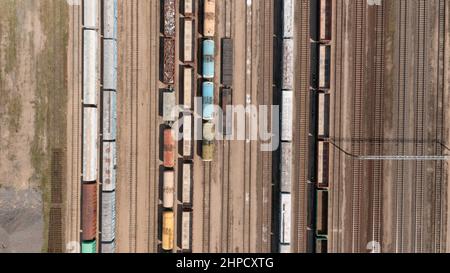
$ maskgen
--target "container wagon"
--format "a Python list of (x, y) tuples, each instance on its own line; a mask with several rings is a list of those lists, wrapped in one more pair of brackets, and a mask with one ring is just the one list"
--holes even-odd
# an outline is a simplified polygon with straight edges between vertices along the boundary
[(163, 197), (163, 207), (168, 209), (172, 209), (174, 205), (175, 179), (175, 174), (173, 170), (166, 170), (164, 173)]
[(115, 239), (116, 211), (116, 204), (115, 206), (116, 198), (116, 192), (102, 192), (102, 208), (101, 215), (102, 219), (101, 226), (102, 227), (101, 232), (101, 238), (102, 242), (111, 242)]
[(214, 37), (215, 33), (215, 0), (205, 0), (204, 3), (204, 33), (203, 33), (205, 37)]
[(81, 244), (81, 253), (86, 254), (95, 254), (97, 251), (97, 245), (95, 240), (91, 240), (93, 241), (83, 241)]
[(187, 63), (191, 63), (194, 62), (194, 32), (195, 34), (194, 27), (194, 22), (193, 20), (189, 18), (185, 18), (183, 22), (183, 35), (184, 39), (183, 44), (183, 62)]
[(293, 121), (292, 117), (293, 105), (293, 92), (291, 91), (282, 91), (282, 109), (281, 118), (282, 122), (281, 123), (281, 140), (284, 141), (288, 142), (292, 141), (293, 131), (292, 133)]
[(205, 140), (209, 142), (211, 142), (215, 140), (215, 124), (211, 122), (208, 122), (203, 124), (203, 140)]
[(182, 202), (184, 207), (191, 208), (192, 206), (192, 197), (193, 193), (192, 188), (193, 190), (192, 175), (192, 164), (190, 163), (184, 163), (183, 166), (183, 181)]
[(92, 241), (96, 239), (97, 233), (97, 184), (93, 183), (94, 184), (82, 184), (82, 197), (81, 212), (82, 236), (82, 241)]
[(175, 165), (175, 147), (174, 130), (170, 128), (166, 128), (165, 130), (164, 128), (164, 137), (163, 166), (166, 168), (173, 168)]
[(317, 198), (316, 215), (317, 215), (316, 219), (316, 223), (317, 235), (322, 236), (326, 236), (328, 233), (328, 191), (321, 190), (317, 190)]
[(192, 17), (194, 15), (195, 9), (195, 1), (193, 0), (184, 0), (183, 7), (183, 12), (185, 17)]
[(213, 160), (214, 154), (215, 146), (214, 142), (208, 142), (210, 141), (203, 140), (202, 143), (202, 160), (206, 162), (210, 162)]
[(102, 190), (104, 192), (110, 192), (116, 190), (116, 168), (117, 164), (116, 159), (116, 142), (103, 142), (103, 165), (102, 174), (103, 172)]
[(223, 134), (227, 136), (232, 134), (233, 122), (232, 116), (233, 112), (228, 112), (227, 108), (231, 105), (232, 105), (232, 90), (229, 88), (223, 88), (222, 91), (222, 105), (223, 117), (222, 121), (223, 125)]
[(332, 0), (320, 0), (320, 38), (321, 42), (326, 43), (330, 42), (332, 38), (332, 32), (331, 28), (332, 18)]
[(168, 123), (173, 122), (177, 119), (177, 114), (175, 110), (176, 102), (176, 96), (174, 91), (172, 90), (164, 90), (163, 95), (163, 121)]
[(175, 38), (176, 32), (176, 0), (164, 0), (164, 36), (169, 37)]
[[(97, 79), (98, 63), (98, 32), (94, 30), (85, 29), (83, 32), (83, 105), (97, 105), (97, 97), (98, 83)], [(97, 2), (95, 1), (88, 1), (91, 2)]]
[(317, 237), (316, 240), (316, 253), (327, 253), (328, 251), (328, 239), (325, 237)]
[(294, 8), (294, 0), (283, 0), (283, 38), (288, 39), (293, 38), (293, 32), (294, 18), (293, 14)]
[(283, 59), (282, 80), (282, 89), (285, 90), (292, 90), (294, 86), (294, 40), (292, 39), (287, 39), (283, 40)]
[(319, 64), (319, 89), (326, 90), (330, 89), (330, 64), (331, 50), (331, 46), (329, 45), (320, 45)]
[(318, 144), (318, 151), (317, 156), (318, 154), (317, 161), (318, 159), (317, 166), (318, 170), (317, 179), (317, 186), (320, 188), (327, 188), (329, 183), (329, 143), (325, 141), (319, 141)]
[(184, 114), (183, 119), (183, 155), (184, 159), (192, 159), (193, 155), (192, 138), (192, 115), (188, 114)]
[(101, 245), (101, 252), (104, 253), (109, 253), (107, 254), (115, 253), (116, 251), (116, 245), (115, 241), (111, 242), (102, 242)]
[(97, 128), (98, 124), (97, 117), (97, 108), (84, 107), (83, 110), (83, 182), (93, 182), (97, 181), (98, 152), (98, 142), (97, 135), (98, 133)]
[(215, 45), (213, 40), (204, 40), (203, 43), (203, 78), (208, 79), (212, 79), (214, 78), (215, 70), (215, 61), (214, 59)]
[(117, 42), (114, 40), (103, 39), (103, 44), (104, 45), (103, 52), (103, 90), (117, 90), (117, 77), (116, 79), (117, 73)]
[(164, 38), (163, 43), (164, 43), (163, 48), (164, 52), (163, 57), (163, 82), (166, 84), (174, 84), (175, 68), (175, 40), (171, 38)]
[(282, 142), (281, 145), (281, 160), (280, 165), (281, 163), (280, 170), (281, 171), (280, 188), (281, 192), (286, 193), (291, 193), (292, 173), (292, 143), (288, 142)]
[(280, 218), (280, 243), (283, 244), (290, 244), (291, 240), (291, 194), (286, 193), (282, 193), (281, 196)]
[(318, 100), (319, 104), (318, 109), (319, 110), (318, 115), (318, 137), (323, 140), (328, 139), (329, 135), (329, 120), (330, 100), (330, 96), (329, 94), (319, 93), (318, 96)]
[(183, 98), (184, 106), (185, 110), (189, 110), (193, 109), (192, 104), (192, 96), (194, 88), (194, 71), (193, 67), (185, 66), (183, 70)]
[(84, 0), (83, 3), (83, 27), (89, 29), (98, 29), (99, 17), (99, 6), (98, 8), (99, 1), (93, 0)]
[(214, 84), (211, 82), (203, 82), (202, 87), (202, 92), (203, 98), (202, 96), (203, 102), (203, 119), (206, 120), (213, 120), (214, 116)]
[(162, 239), (162, 249), (166, 251), (171, 251), (174, 247), (174, 212), (170, 211), (167, 211), (163, 212), (163, 218)]
[(233, 83), (233, 59), (234, 61), (233, 52), (233, 40), (229, 38), (226, 38), (222, 39), (222, 57), (221, 61), (222, 65), (221, 77), (222, 81), (222, 85), (229, 87), (231, 87)]
[(103, 133), (102, 133), (104, 141), (113, 141), (116, 139), (117, 123), (117, 93), (114, 91), (104, 91), (103, 94)]
[(102, 0), (104, 1), (103, 24), (104, 29), (103, 32), (103, 37), (106, 39), (113, 39), (113, 40), (117, 39), (117, 25), (118, 9), (117, 0)]
[(191, 238), (192, 226), (192, 212), (187, 211), (183, 211), (182, 214), (182, 242), (181, 246), (184, 253), (193, 251), (191, 246), (192, 244)]

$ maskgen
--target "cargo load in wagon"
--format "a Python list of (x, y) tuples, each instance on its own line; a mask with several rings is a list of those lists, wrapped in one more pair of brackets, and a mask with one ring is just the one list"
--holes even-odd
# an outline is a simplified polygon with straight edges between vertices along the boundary
[(232, 111), (228, 111), (228, 107), (232, 105), (232, 90), (228, 88), (224, 88), (223, 90), (222, 88), (222, 106), (223, 116), (222, 120), (223, 126), (223, 135), (228, 136), (228, 135), (232, 135), (233, 123), (233, 119), (232, 115), (233, 115)]
[(164, 0), (164, 35), (167, 37), (175, 37), (176, 33), (176, 0)]
[(174, 84), (175, 70), (175, 40), (171, 38), (164, 38), (163, 43), (163, 76), (163, 82), (166, 84)]
[(216, 18), (215, 9), (215, 0), (205, 0), (204, 3), (204, 33), (203, 33), (205, 37), (213, 37), (215, 34), (215, 16)]

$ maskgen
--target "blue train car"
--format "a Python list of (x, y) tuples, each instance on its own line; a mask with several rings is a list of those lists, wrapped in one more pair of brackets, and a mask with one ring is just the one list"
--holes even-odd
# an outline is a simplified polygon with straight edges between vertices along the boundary
[(203, 78), (207, 79), (211, 79), (214, 78), (215, 71), (214, 64), (214, 57), (215, 45), (213, 40), (206, 40), (204, 41), (203, 42)]
[(202, 88), (203, 102), (203, 119), (206, 120), (212, 120), (214, 117), (214, 84), (211, 82), (203, 82)]

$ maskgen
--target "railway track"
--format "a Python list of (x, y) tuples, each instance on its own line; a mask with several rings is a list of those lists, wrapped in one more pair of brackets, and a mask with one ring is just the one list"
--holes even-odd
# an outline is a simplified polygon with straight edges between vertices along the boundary
[[(406, 96), (406, 90), (408, 81), (407, 64), (408, 41), (407, 38), (408, 8), (408, 0), (401, 0), (399, 3), (399, 69), (398, 82), (397, 111), (397, 139), (404, 139), (405, 135), (406, 111), (405, 112)], [(396, 162), (397, 176), (395, 184), (396, 201), (395, 238), (395, 247), (396, 252), (403, 252), (404, 248), (403, 232), (404, 228), (403, 200), (404, 182), (404, 162)], [(397, 155), (405, 155), (405, 148), (404, 143), (400, 143), (397, 147)]]
[(296, 120), (294, 135), (294, 162), (300, 162), (299, 168), (295, 168), (293, 183), (294, 196), (293, 207), (294, 218), (295, 224), (293, 250), (295, 252), (306, 252), (306, 246), (307, 242), (306, 237), (306, 227), (307, 223), (305, 206), (308, 161), (304, 159), (308, 157), (308, 138), (300, 136), (307, 136), (309, 131), (309, 75), (310, 71), (309, 66), (310, 39), (309, 34), (309, 20), (310, 0), (296, 1), (295, 16), (300, 18), (300, 25), (296, 24), (295, 31), (297, 42), (297, 56), (298, 67), (302, 67), (301, 71), (296, 71), (295, 84), (296, 93), (295, 99), (295, 117), (300, 120)]
[[(356, 1), (354, 9), (355, 27), (354, 42), (354, 82), (353, 105), (352, 136), (352, 154), (360, 154), (362, 150), (360, 140), (363, 136), (362, 119), (362, 101), (364, 96), (365, 78), (365, 55), (366, 5), (366, 1)], [(361, 180), (362, 162), (359, 162), (352, 159), (352, 212), (352, 252), (360, 252), (360, 247), (361, 203), (362, 182)]]

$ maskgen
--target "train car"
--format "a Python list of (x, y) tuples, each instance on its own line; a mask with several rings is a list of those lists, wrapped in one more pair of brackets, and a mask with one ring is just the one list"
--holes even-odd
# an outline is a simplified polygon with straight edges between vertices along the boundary
[(168, 209), (172, 209), (174, 206), (174, 202), (175, 182), (175, 172), (172, 170), (166, 170), (164, 173), (163, 197), (163, 207)]
[(163, 218), (162, 239), (162, 249), (165, 251), (169, 251), (173, 250), (174, 246), (174, 212), (170, 211), (166, 211), (164, 212), (163, 213)]
[(192, 197), (193, 193), (192, 188), (193, 190), (192, 175), (192, 167), (193, 167), (191, 163), (184, 163), (183, 166), (183, 183), (182, 200), (183, 206), (188, 207), (188, 208), (192, 207)]
[(99, 17), (99, 1), (97, 0), (84, 0), (83, 3), (83, 27), (87, 29), (98, 29)]
[(114, 91), (104, 91), (103, 94), (103, 131), (102, 136), (104, 141), (112, 141), (116, 140), (117, 124), (117, 93)]
[(81, 215), (82, 233), (81, 237), (82, 241), (91, 241), (96, 239), (97, 235), (97, 184), (94, 183), (90, 184), (83, 183), (81, 193), (82, 193), (81, 200), (82, 200), (81, 207)]
[(116, 252), (116, 245), (115, 241), (111, 242), (102, 242), (101, 245), (101, 253), (111, 254)]
[(103, 165), (102, 174), (103, 172), (102, 179), (103, 179), (102, 184), (102, 192), (110, 192), (116, 190), (116, 168), (117, 164), (116, 159), (116, 142), (103, 142)]
[(83, 176), (82, 178), (84, 182), (93, 182), (97, 181), (98, 175), (97, 173), (98, 169), (98, 133), (97, 129), (98, 127), (98, 123), (97, 116), (98, 118), (97, 108), (85, 107), (83, 109), (83, 155), (82, 172)]
[(105, 39), (109, 39), (116, 40), (117, 38), (117, 25), (118, 5), (117, 0), (103, 0), (104, 4), (103, 21), (103, 36)]
[(319, 43), (315, 42), (311, 42), (313, 43), (310, 43), (310, 87), (313, 89), (318, 89), (319, 87), (319, 69), (320, 71), (319, 62)]
[(286, 193), (291, 193), (292, 175), (292, 151), (293, 153), (292, 147), (292, 143), (288, 142), (282, 142), (281, 145), (281, 155), (280, 170), (281, 174), (280, 183), (280, 188), (281, 192)]
[(101, 228), (101, 238), (102, 242), (112, 242), (115, 238), (116, 230), (115, 232), (116, 218), (116, 192), (103, 192), (102, 195)]
[(280, 219), (280, 243), (283, 244), (290, 244), (291, 242), (291, 194), (285, 193), (281, 193)]
[(192, 159), (193, 155), (192, 138), (192, 115), (188, 114), (184, 114), (183, 119), (183, 158), (186, 159)]
[(191, 110), (193, 109), (192, 102), (192, 96), (194, 88), (194, 75), (195, 73), (193, 68), (189, 66), (185, 66), (183, 70), (183, 96), (184, 108), (187, 110)]
[(314, 183), (308, 181), (306, 184), (306, 191), (307, 221), (307, 227), (311, 229), (314, 229), (316, 223), (315, 220), (315, 212), (316, 192), (316, 188)]
[(293, 119), (292, 115), (293, 107), (293, 92), (291, 91), (282, 91), (282, 98), (281, 129), (281, 140), (284, 141), (288, 142), (292, 141), (293, 137), (293, 129), (292, 131), (293, 123)]
[(318, 159), (317, 166), (318, 173), (317, 176), (317, 186), (320, 188), (328, 188), (329, 182), (329, 143), (325, 141), (319, 141), (318, 144), (318, 151), (317, 156), (318, 154), (317, 161)]
[(317, 193), (317, 197), (316, 214), (317, 216), (316, 221), (316, 225), (317, 235), (321, 236), (325, 236), (328, 235), (328, 191), (324, 190), (318, 190)]
[(175, 147), (174, 130), (170, 128), (166, 128), (163, 133), (164, 135), (163, 162), (163, 166), (166, 168), (173, 168), (175, 165)]
[(326, 43), (330, 42), (332, 38), (332, 26), (331, 28), (332, 20), (332, 0), (320, 0), (320, 38), (321, 42)]
[(169, 37), (175, 38), (176, 32), (176, 0), (164, 0), (164, 27), (163, 25), (164, 31), (164, 36)]
[(175, 74), (175, 40), (171, 38), (164, 38), (163, 41), (163, 82), (166, 84), (174, 84), (175, 78), (174, 80)]
[(172, 90), (164, 90), (163, 95), (163, 121), (166, 122), (174, 122), (177, 118), (177, 114), (175, 110), (176, 102), (176, 95), (174, 91)]
[(204, 40), (203, 43), (203, 78), (208, 79), (213, 79), (215, 74), (215, 61), (214, 59), (215, 45), (213, 40)]
[(233, 40), (229, 38), (223, 38), (222, 41), (222, 52), (221, 65), (222, 63), (221, 75), (222, 85), (229, 87), (233, 86), (233, 66), (234, 56), (233, 49)]
[(103, 90), (117, 90), (117, 42), (114, 40), (103, 39), (104, 48), (103, 49)]
[(326, 90), (330, 89), (330, 66), (331, 50), (331, 46), (329, 45), (320, 45), (319, 54), (319, 89)]
[(294, 26), (293, 28), (294, 22), (294, 14), (293, 16), (294, 8), (294, 0), (283, 0), (283, 38), (288, 39), (293, 38), (294, 33)]
[(328, 251), (328, 239), (325, 237), (317, 237), (316, 240), (316, 249), (315, 253), (327, 253)]
[(214, 37), (215, 33), (215, 15), (216, 17), (215, 10), (215, 0), (205, 0), (204, 3), (204, 31), (203, 35), (206, 37)]
[(204, 140), (202, 142), (202, 160), (206, 162), (210, 162), (212, 161), (214, 156), (215, 146), (214, 142), (211, 142)]
[(86, 254), (93, 254), (97, 253), (97, 244), (95, 240), (91, 240), (93, 241), (83, 241), (81, 244), (81, 253)]
[(232, 134), (233, 124), (232, 112), (228, 112), (228, 106), (232, 105), (232, 90), (229, 88), (223, 88), (222, 91), (222, 105), (223, 117), (222, 121), (223, 125), (223, 135), (227, 136)]
[(211, 142), (215, 140), (215, 124), (211, 122), (207, 122), (203, 124), (203, 140), (205, 140), (209, 142)]
[(194, 27), (194, 23), (193, 19), (188, 18), (184, 18), (183, 23), (183, 39), (184, 37), (183, 44), (183, 62), (188, 63), (193, 63), (195, 58), (194, 53), (194, 34), (195, 32)]
[(214, 83), (210, 82), (203, 82), (202, 87), (202, 92), (203, 98), (202, 96), (203, 104), (203, 119), (206, 120), (213, 120), (214, 118)]
[(318, 103), (319, 101), (318, 110), (318, 135), (319, 139), (328, 139), (329, 135), (329, 120), (330, 100), (330, 96), (329, 94), (319, 93), (318, 96)]
[(279, 244), (279, 253), (292, 253), (291, 246), (290, 244)]
[(283, 58), (282, 79), (282, 89), (285, 90), (293, 90), (294, 84), (294, 40), (290, 39), (287, 39), (283, 40)]
[(309, 228), (307, 228), (306, 235), (306, 253), (314, 253), (315, 249), (315, 238), (316, 240), (315, 234), (313, 229)]
[(191, 252), (192, 250), (192, 235), (191, 237), (192, 229), (192, 212), (188, 211), (183, 211), (182, 214), (182, 234), (181, 247), (183, 252)]
[(98, 74), (97, 76), (99, 61), (98, 55), (99, 50), (98, 41), (98, 32), (94, 30), (85, 29), (83, 32), (83, 105), (97, 105), (98, 89)]
[(195, 11), (195, 1), (193, 0), (183, 0), (183, 13), (185, 17), (192, 17), (194, 15)]

